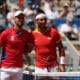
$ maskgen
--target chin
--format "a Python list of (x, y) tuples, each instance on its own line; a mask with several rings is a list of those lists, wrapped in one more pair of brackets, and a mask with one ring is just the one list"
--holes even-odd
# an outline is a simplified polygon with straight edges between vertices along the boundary
[(22, 24), (18, 24), (18, 27), (22, 27), (24, 25)]

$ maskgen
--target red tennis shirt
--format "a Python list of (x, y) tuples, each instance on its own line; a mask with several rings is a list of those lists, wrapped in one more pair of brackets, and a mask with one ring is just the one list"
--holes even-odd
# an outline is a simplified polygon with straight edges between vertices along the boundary
[(33, 31), (32, 33), (34, 37), (34, 42), (36, 53), (36, 66), (41, 68), (45, 68), (47, 64), (49, 67), (55, 67), (57, 64), (57, 58), (56, 49), (58, 41), (62, 40), (61, 39), (61, 36), (59, 34), (56, 29), (51, 28), (51, 29), (48, 30), (42, 34), (43, 33), (41, 33), (37, 30)]
[(24, 52), (24, 47), (25, 43), (30, 42), (28, 41), (32, 39), (30, 39), (30, 34), (26, 31), (23, 29), (18, 30), (20, 31), (15, 31), (17, 30), (13, 27), (10, 28), (2, 32), (0, 36), (0, 46), (6, 47), (5, 48), (5, 50), (6, 56), (4, 60), (2, 60), (2, 62), (1, 66), (4, 67), (22, 67), (23, 63), (22, 64), (23, 61), (22, 56)]

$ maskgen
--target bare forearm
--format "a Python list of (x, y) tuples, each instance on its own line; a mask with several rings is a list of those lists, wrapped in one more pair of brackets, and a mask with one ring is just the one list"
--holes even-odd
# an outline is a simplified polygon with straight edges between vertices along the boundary
[(59, 52), (59, 56), (62, 57), (60, 56), (65, 56), (65, 53), (64, 48), (62, 44), (62, 42), (60, 42), (59, 46), (58, 44)]
[(62, 72), (66, 71), (65, 66), (65, 52), (61, 41), (58, 45), (59, 49), (59, 60), (60, 58), (59, 63), (59, 71)]

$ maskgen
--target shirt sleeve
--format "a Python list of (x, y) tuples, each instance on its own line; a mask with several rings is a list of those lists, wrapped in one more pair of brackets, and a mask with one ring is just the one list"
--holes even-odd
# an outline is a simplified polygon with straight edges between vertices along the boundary
[(30, 52), (31, 52), (33, 48), (33, 42), (34, 44), (33, 40), (34, 42), (33, 37), (31, 33), (28, 34), (28, 39), (25, 45), (25, 52), (29, 53)]
[(55, 33), (55, 37), (56, 43), (57, 43), (62, 40), (62, 39), (58, 31), (56, 29)]
[(32, 32), (30, 33), (29, 34), (28, 42), (32, 44), (34, 43), (34, 38), (32, 34)]
[(4, 46), (6, 44), (7, 38), (7, 30), (3, 31), (0, 35), (0, 47)]

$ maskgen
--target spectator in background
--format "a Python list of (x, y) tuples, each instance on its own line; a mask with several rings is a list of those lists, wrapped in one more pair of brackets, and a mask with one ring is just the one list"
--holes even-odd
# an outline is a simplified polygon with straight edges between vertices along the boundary
[(40, 6), (41, 2), (41, 0), (34, 0), (34, 4), (37, 6)]
[(45, 13), (40, 7), (39, 5), (39, 7), (35, 9), (36, 13), (36, 15), (40, 13)]
[(15, 5), (11, 6), (10, 10), (7, 14), (7, 19), (8, 27), (12, 27), (10, 26), (14, 25), (14, 15), (17, 10), (19, 10), (19, 7)]
[(6, 15), (8, 11), (8, 9), (7, 0), (0, 0), (0, 12), (3, 16), (4, 19), (6, 19)]
[(6, 0), (9, 8), (10, 7), (13, 5), (17, 5), (18, 7), (19, 0)]
[(24, 8), (28, 7), (28, 3), (30, 2), (34, 4), (35, 2), (35, 0), (24, 0)]
[(49, 9), (45, 10), (45, 13), (48, 19), (55, 19), (59, 17), (59, 13), (58, 12), (55, 8), (54, 4), (54, 0), (50, 0), (52, 1), (49, 1)]
[(49, 3), (52, 2), (54, 4), (55, 1), (53, 0), (42, 0), (42, 7), (44, 11), (48, 9), (49, 9)]
[(75, 13), (74, 14), (76, 18), (80, 18), (80, 0), (75, 0), (74, 3), (75, 9)]
[(24, 6), (24, 4), (25, 0), (18, 0), (18, 5), (20, 10), (23, 10)]
[(70, 7), (68, 3), (64, 3), (63, 6), (63, 10), (60, 12), (59, 17), (60, 18), (67, 18), (65, 19), (69, 18), (73, 19), (74, 18), (73, 11), (72, 13), (69, 9)]
[(57, 29), (57, 26), (55, 24), (53, 19), (49, 19), (47, 22), (47, 27), (49, 27), (52, 28), (50, 27)]
[(79, 37), (78, 32), (78, 28), (74, 25), (73, 27), (72, 23), (73, 19), (69, 18), (71, 19), (67, 19), (66, 22), (67, 23), (62, 24), (60, 28), (60, 31), (64, 33), (70, 40), (78, 40)]
[(4, 28), (5, 30), (6, 28), (6, 21), (3, 15), (1, 13), (0, 15), (0, 29)]
[(34, 11), (36, 12), (36, 15), (40, 13), (45, 13), (43, 9), (42, 10), (41, 5), (33, 4)]
[(24, 9), (24, 13), (26, 16), (25, 22), (26, 26), (27, 26), (31, 29), (29, 30), (34, 30), (35, 27), (34, 20), (36, 13), (34, 10), (32, 1), (28, 1), (28, 7), (27, 7)]

